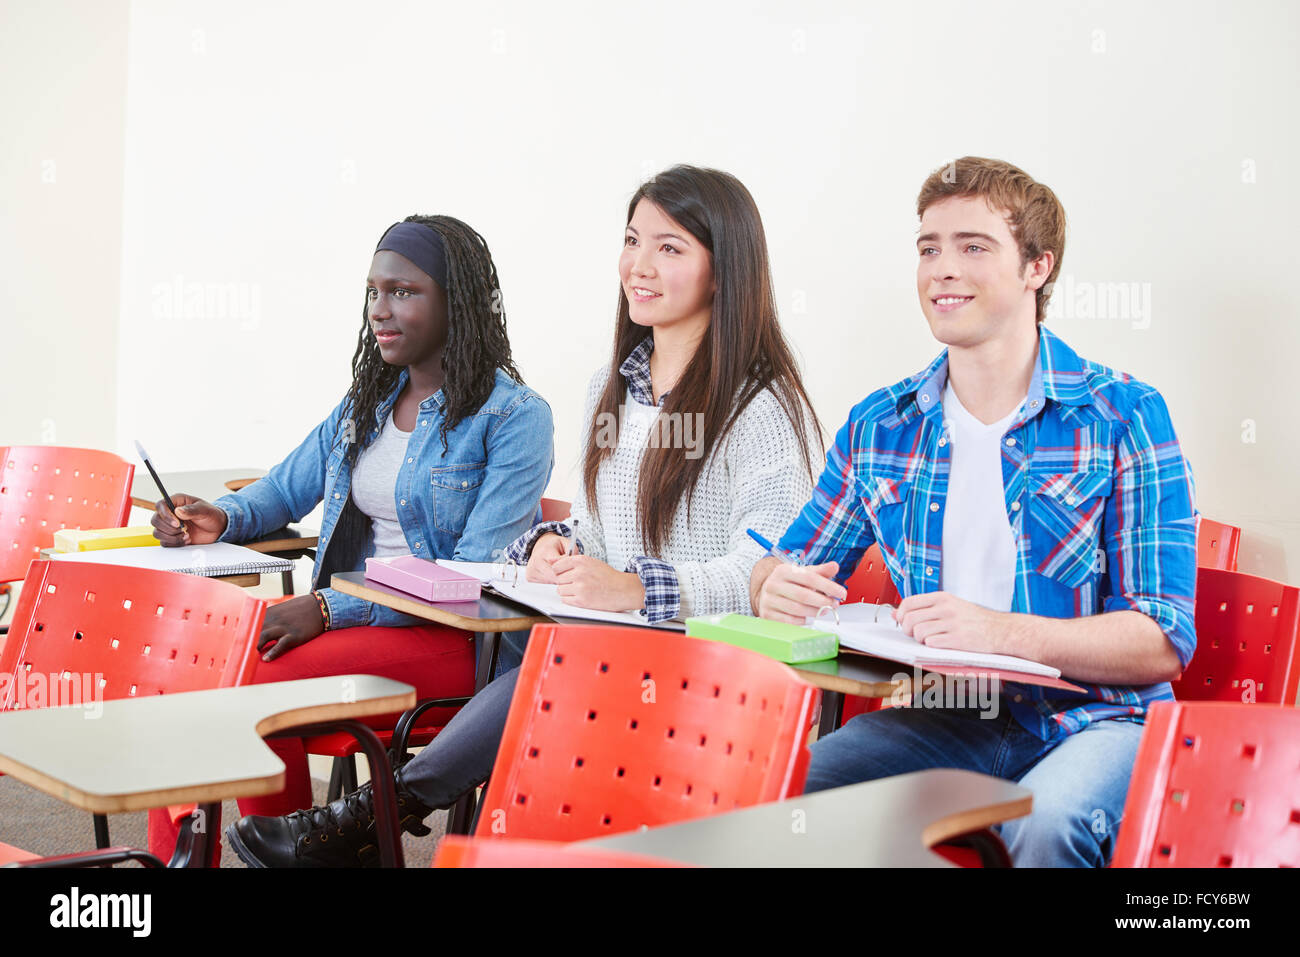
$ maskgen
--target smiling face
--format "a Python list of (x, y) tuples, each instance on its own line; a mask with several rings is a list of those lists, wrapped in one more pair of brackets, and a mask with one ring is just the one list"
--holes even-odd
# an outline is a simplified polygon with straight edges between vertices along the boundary
[(1054, 256), (1050, 251), (1022, 267), (1019, 248), (1004, 215), (990, 207), (983, 197), (953, 197), (929, 206), (922, 217), (918, 245), (917, 287), (921, 306), (934, 336), (947, 346), (962, 348), (978, 346), (987, 342), (1014, 338), (1035, 326), (1035, 293), (1050, 275)]
[(367, 282), (367, 319), (384, 362), (391, 365), (428, 367), (432, 370), (439, 368), (448, 335), (447, 302), (446, 294), (433, 279), (403, 256), (390, 250), (375, 252)]
[(657, 328), (707, 326), (711, 313), (715, 289), (710, 253), (700, 242), (653, 203), (643, 198), (638, 203), (625, 232), (624, 247), (618, 264), (623, 291), (628, 300), (630, 318), (635, 324)]

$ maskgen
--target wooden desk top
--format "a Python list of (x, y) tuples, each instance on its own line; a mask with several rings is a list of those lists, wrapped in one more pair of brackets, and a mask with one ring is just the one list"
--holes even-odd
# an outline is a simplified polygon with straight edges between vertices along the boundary
[(1029, 789), (1001, 779), (964, 770), (936, 769), (890, 777), (642, 831), (582, 842), (581, 846), (633, 852), (701, 866), (728, 867), (938, 867), (953, 866), (928, 848), (955, 836), (1029, 814), (1033, 801)]
[(379, 583), (368, 581), (364, 572), (334, 573), (329, 586), (338, 591), (438, 623), (475, 632), (498, 632), (528, 630), (534, 625), (548, 623), (551, 619), (521, 605), (487, 593), (482, 594), (477, 602), (429, 602)]
[(842, 649), (836, 659), (795, 665), (790, 665), (803, 680), (823, 690), (871, 698), (888, 698), (897, 690), (901, 695), (910, 693), (913, 675), (911, 667), (901, 663), (868, 656)]
[[(364, 571), (333, 574), (330, 586), (338, 591), (439, 623), (472, 631), (513, 631), (530, 629), (534, 625), (559, 620), (579, 624), (593, 624), (583, 619), (554, 619), (494, 595), (482, 594), (478, 602), (429, 602), (384, 585), (366, 580)], [(837, 660), (793, 666), (801, 678), (818, 688), (867, 697), (889, 697), (897, 687), (904, 694), (911, 689), (911, 670), (905, 665), (849, 652), (841, 652)]]
[(275, 793), (284, 787), (284, 765), (260, 738), (264, 735), (305, 723), (399, 712), (416, 704), (415, 690), (410, 685), (369, 675), (349, 675), (95, 702), (88, 706), (54, 707), (0, 713), (0, 770), (77, 808), (96, 813), (128, 812), (175, 804), (215, 802), (228, 798)]

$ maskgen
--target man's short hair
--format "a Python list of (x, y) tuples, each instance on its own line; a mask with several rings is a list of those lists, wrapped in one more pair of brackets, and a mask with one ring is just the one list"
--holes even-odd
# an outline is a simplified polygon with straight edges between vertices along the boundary
[(1003, 213), (1018, 244), (1022, 268), (1049, 250), (1054, 253), (1053, 268), (1043, 286), (1036, 291), (1036, 322), (1041, 323), (1045, 318), (1047, 304), (1062, 264), (1065, 241), (1066, 218), (1063, 206), (1050, 188), (1036, 181), (1022, 170), (1004, 161), (968, 156), (956, 160), (932, 172), (923, 184), (917, 199), (917, 214), (920, 218), (931, 205), (955, 197), (983, 197), (992, 209)]

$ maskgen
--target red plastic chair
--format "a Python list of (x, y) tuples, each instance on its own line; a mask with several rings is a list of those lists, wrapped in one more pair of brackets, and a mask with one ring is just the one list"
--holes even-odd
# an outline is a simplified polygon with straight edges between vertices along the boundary
[(40, 549), (52, 547), (54, 531), (64, 528), (105, 528), (126, 526), (131, 508), (130, 490), (135, 467), (112, 453), (98, 450), (50, 446), (0, 446), (0, 581), (16, 581), (25, 578), (29, 562), (39, 556)]
[[(399, 719), (394, 730), (374, 730), (385, 746), (390, 746), (395, 758), (405, 754), (406, 748), (428, 745), (468, 700), (472, 689), (467, 689), (467, 695), (459, 698), (429, 699), (418, 704), (413, 717), (422, 723), (415, 728), (412, 721)], [(333, 800), (357, 787), (355, 757), (360, 747), (351, 734), (337, 733), (309, 738), (304, 743), (309, 754), (328, 756), (335, 758), (326, 799)], [(570, 516), (571, 503), (543, 497), (540, 504), (543, 521), (558, 521)]]
[(543, 498), (540, 504), (543, 522), (559, 521), (571, 516), (571, 503), (556, 499)]
[(819, 694), (783, 664), (734, 646), (641, 628), (597, 625), (535, 625), (520, 671), (503, 737), (475, 833), (479, 837), (573, 841), (688, 819), (801, 794), (809, 756), (806, 744)]
[(873, 604), (883, 603), (897, 605), (901, 598), (877, 545), (873, 544), (865, 552), (853, 572), (845, 582), (844, 586), (848, 592), (847, 601), (851, 603), (862, 601)]
[[(877, 545), (873, 544), (866, 551), (852, 574), (844, 583), (848, 595), (846, 601), (850, 603), (863, 602), (874, 604), (888, 604), (896, 606), (901, 598)], [(840, 726), (860, 714), (882, 710), (885, 699), (845, 695)]]
[(1300, 710), (1271, 705), (1212, 702), (1166, 702), (1152, 704), (1136, 760), (1112, 867), (1294, 867), (1300, 865)]
[[(21, 591), (10, 632), (0, 652), (0, 711), (87, 700), (86, 695), (102, 700), (242, 685), (250, 678), (256, 665), (255, 646), (266, 604), (233, 584), (197, 576), (118, 566), (40, 559), (33, 561)], [(95, 815), (97, 846), (108, 847), (107, 818)]]
[(1177, 700), (1211, 700), (1253, 703), (1295, 704), (1300, 676), (1300, 654), (1297, 650), (1297, 633), (1300, 629), (1300, 589), (1271, 580), (1235, 572), (1203, 567), (1198, 569), (1195, 610), (1197, 643), (1193, 658), (1181, 677), (1172, 684)]
[(1233, 571), (1237, 569), (1238, 552), (1241, 528), (1213, 521), (1202, 517), (1198, 523), (1197, 550), (1197, 566)]
[(578, 847), (558, 842), (526, 840), (480, 840), (458, 835), (448, 835), (440, 843), (432, 864), (436, 868), (667, 868), (691, 866), (675, 862), (631, 853)]

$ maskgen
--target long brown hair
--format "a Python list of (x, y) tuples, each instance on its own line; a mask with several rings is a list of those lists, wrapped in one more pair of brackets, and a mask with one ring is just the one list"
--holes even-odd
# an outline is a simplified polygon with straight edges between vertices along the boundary
[[(751, 400), (765, 389), (771, 389), (799, 438), (809, 476), (815, 475), (808, 434), (810, 424), (817, 428), (817, 448), (822, 448), (820, 429), (790, 349), (779, 326), (764, 231), (757, 207), (747, 188), (732, 175), (717, 170), (678, 165), (642, 184), (628, 203), (628, 222), (642, 198), (651, 202), (709, 250), (716, 289), (708, 329), (661, 410), (667, 416), (703, 413), (702, 454), (688, 458), (683, 449), (649, 444), (641, 464), (636, 505), (643, 546), (651, 556), (663, 549), (680, 502), (686, 501), (688, 522), (691, 495), (713, 451), (725, 438)], [(597, 442), (598, 424), (617, 414), (627, 388), (618, 368), (653, 331), (631, 321), (628, 300), (620, 285), (614, 346), (607, 383), (594, 411), (584, 458), (584, 490), (590, 509), (596, 509), (596, 477), (601, 464), (613, 451), (609, 444)]]

